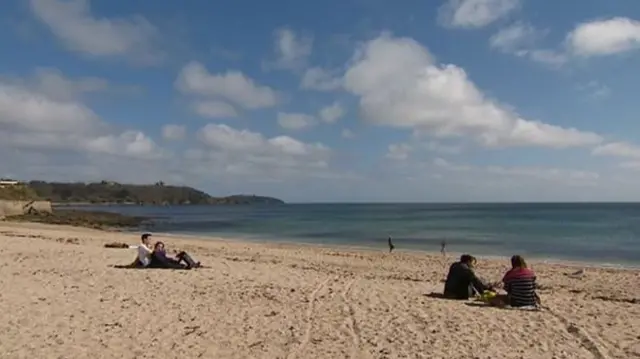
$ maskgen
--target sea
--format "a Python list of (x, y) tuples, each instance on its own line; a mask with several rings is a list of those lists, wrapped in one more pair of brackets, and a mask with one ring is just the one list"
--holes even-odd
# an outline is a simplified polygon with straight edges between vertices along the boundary
[(519, 253), (527, 258), (555, 261), (575, 261), (607, 266), (640, 267), (640, 203), (549, 203), (505, 204), (309, 204), (210, 206), (116, 206), (82, 207), (84, 209), (108, 211), (151, 218), (149, 231), (179, 235), (194, 235), (267, 242), (291, 242), (340, 247), (345, 246), (387, 250), (387, 237), (391, 237), (397, 250), (440, 252), (441, 241), (445, 241), (447, 252), (468, 253), (480, 256), (508, 256)]

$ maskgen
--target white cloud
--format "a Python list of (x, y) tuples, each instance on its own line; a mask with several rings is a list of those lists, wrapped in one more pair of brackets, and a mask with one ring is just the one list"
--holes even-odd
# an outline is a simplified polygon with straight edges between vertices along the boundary
[(98, 116), (90, 109), (79, 103), (70, 101), (57, 101), (50, 98), (45, 95), (12, 85), (0, 84), (0, 123), (16, 128), (29, 131), (37, 131), (57, 133), (70, 132), (88, 132), (100, 124)]
[(343, 106), (338, 102), (334, 102), (334, 103), (321, 109), (319, 112), (319, 116), (321, 120), (327, 123), (334, 123), (345, 115), (345, 110)]
[(350, 139), (355, 137), (355, 135), (352, 130), (348, 129), (343, 129), (341, 132), (341, 137), (346, 139)]
[(529, 51), (528, 51), (527, 55), (534, 61), (545, 64), (553, 66), (558, 67), (564, 64), (568, 61), (568, 56), (564, 53), (553, 50), (545, 49), (534, 49)]
[(447, 26), (463, 28), (479, 28), (484, 27), (506, 16), (520, 7), (521, 0), (448, 0), (439, 10), (439, 21)]
[(587, 94), (589, 98), (596, 99), (602, 99), (607, 97), (611, 95), (611, 89), (607, 86), (600, 83), (596, 81), (591, 81), (583, 85), (578, 85), (578, 90), (579, 90)]
[(93, 77), (86, 77), (75, 80), (70, 80), (63, 76), (62, 72), (56, 69), (48, 69), (42, 68), (36, 70), (36, 84), (38, 91), (43, 93), (48, 96), (60, 99), (73, 99), (83, 94), (88, 93), (106, 91), (110, 85), (108, 81), (104, 79)]
[(385, 34), (364, 44), (358, 49), (345, 76), (345, 88), (360, 99), (360, 108), (363, 119), (375, 124), (416, 130), (439, 138), (467, 136), (486, 146), (532, 146), (561, 148), (594, 145), (602, 141), (602, 137), (596, 134), (525, 119), (484, 95), (471, 81), (463, 69), (452, 64), (437, 65), (427, 50), (414, 40), (407, 38), (397, 38)]
[(566, 54), (556, 51), (548, 49), (541, 49), (536, 46), (538, 41), (546, 35), (546, 32), (538, 30), (528, 23), (520, 22), (515, 23), (500, 30), (491, 37), (489, 41), (490, 47), (505, 53), (525, 58), (554, 67), (558, 67), (564, 64), (568, 59)]
[(216, 98), (222, 98), (248, 109), (254, 109), (271, 107), (277, 104), (278, 100), (278, 95), (276, 91), (267, 86), (259, 85), (239, 71), (228, 71), (223, 74), (210, 74), (202, 64), (197, 62), (190, 62), (182, 68), (176, 81), (177, 87), (182, 93), (196, 95), (201, 97)]
[(70, 78), (65, 76), (59, 69), (38, 67), (34, 70), (32, 75), (28, 78), (24, 78), (8, 75), (4, 76), (0, 76), (0, 81), (19, 87), (39, 93), (53, 100), (67, 101), (76, 100), (86, 95), (94, 93), (135, 95), (140, 93), (142, 89), (136, 86), (124, 86), (112, 83), (105, 79), (96, 77), (84, 77)]
[(604, 20), (598, 20), (582, 23), (576, 26), (567, 36), (567, 43), (571, 52), (576, 55), (581, 56), (597, 56), (610, 55), (640, 48), (640, 22), (635, 20), (623, 17), (616, 17)]
[(640, 159), (640, 147), (629, 143), (623, 142), (613, 142), (611, 143), (604, 144), (593, 149), (592, 154), (596, 155), (605, 156), (609, 156), (629, 158), (635, 158)]
[(442, 144), (438, 142), (434, 141), (430, 141), (426, 143), (426, 149), (433, 152), (447, 154), (458, 154), (462, 152), (462, 146), (456, 145), (450, 145)]
[(54, 99), (42, 93), (13, 84), (7, 84), (0, 82), (0, 146), (4, 147), (43, 150), (64, 150), (88, 154), (92, 153), (115, 155), (136, 158), (157, 158), (161, 153), (152, 140), (142, 133), (137, 131), (126, 131), (118, 135), (90, 109), (81, 103), (70, 100), (60, 100)]
[(517, 22), (500, 30), (489, 39), (490, 47), (508, 53), (512, 53), (532, 46), (538, 36), (534, 27), (529, 24), (521, 22)]
[(143, 133), (138, 131), (126, 131), (118, 135), (106, 135), (88, 139), (85, 140), (85, 147), (90, 151), (101, 154), (107, 154), (117, 156), (122, 156), (134, 158), (148, 159), (161, 158), (165, 155), (157, 146), (154, 141)]
[(282, 28), (275, 31), (274, 34), (275, 41), (274, 46), (277, 58), (273, 64), (267, 64), (267, 67), (273, 67), (279, 69), (297, 70), (305, 66), (306, 62), (312, 51), (313, 41), (311, 37), (298, 35), (291, 28)]
[(268, 171), (272, 173), (282, 170), (326, 169), (331, 152), (327, 147), (319, 143), (310, 144), (302, 142), (288, 136), (279, 136), (271, 138), (265, 138), (262, 134), (246, 130), (238, 130), (222, 124), (208, 124), (201, 129), (198, 136), (202, 142), (215, 152), (209, 154), (212, 160), (225, 163), (227, 167), (232, 165), (235, 170), (251, 172), (258, 171)]
[(631, 161), (627, 162), (623, 162), (619, 164), (619, 167), (622, 168), (630, 170), (640, 170), (640, 161)]
[(37, 18), (44, 23), (63, 44), (71, 50), (98, 57), (103, 56), (111, 57), (116, 56), (126, 57), (145, 62), (157, 62), (162, 55), (154, 49), (153, 45), (158, 37), (158, 30), (142, 16), (134, 16), (127, 18), (97, 18), (92, 15), (88, 0), (30, 0), (31, 9)]
[(210, 100), (212, 101), (197, 101), (192, 104), (192, 110), (196, 113), (203, 117), (208, 118), (231, 118), (239, 116), (236, 109), (231, 105), (223, 101)]
[(309, 90), (324, 91), (332, 91), (338, 89), (342, 86), (342, 78), (331, 72), (318, 67), (314, 67), (306, 70), (301, 80), (300, 88)]
[(172, 124), (167, 124), (162, 127), (162, 135), (164, 139), (172, 141), (178, 141), (183, 140), (186, 136), (186, 130), (185, 126), (178, 125)]
[(398, 160), (400, 161), (407, 160), (409, 156), (412, 149), (409, 145), (405, 144), (392, 144), (388, 146), (388, 150), (385, 157), (394, 160)]
[(306, 114), (298, 113), (292, 113), (278, 112), (277, 117), (277, 121), (280, 127), (289, 130), (301, 130), (309, 128), (315, 125), (316, 121), (315, 117)]
[(452, 171), (468, 171), (472, 169), (473, 169), (473, 167), (468, 165), (464, 165), (454, 164), (440, 157), (434, 159), (433, 164), (437, 167)]
[(595, 172), (560, 168), (536, 167), (515, 167), (489, 166), (483, 169), (489, 173), (495, 175), (504, 176), (502, 175), (512, 176), (532, 178), (536, 178), (544, 180), (573, 182), (574, 181), (580, 181), (584, 184), (592, 184), (600, 178), (599, 174)]
[(441, 158), (437, 158), (433, 161), (436, 166), (450, 171), (461, 172), (472, 172), (480, 174), (503, 177), (511, 177), (533, 179), (546, 181), (561, 182), (574, 185), (593, 185), (600, 179), (600, 175), (596, 172), (580, 170), (548, 167), (533, 167), (517, 166), (509, 167), (492, 165), (486, 166), (476, 166), (464, 164), (455, 164)]

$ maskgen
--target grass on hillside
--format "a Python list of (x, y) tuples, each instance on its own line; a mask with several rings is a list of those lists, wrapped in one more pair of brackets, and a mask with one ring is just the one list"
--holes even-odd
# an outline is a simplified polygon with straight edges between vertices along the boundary
[(19, 184), (20, 185), (15, 185), (0, 187), (0, 200), (19, 200), (23, 201), (38, 200), (40, 199), (36, 193), (33, 189), (27, 186)]

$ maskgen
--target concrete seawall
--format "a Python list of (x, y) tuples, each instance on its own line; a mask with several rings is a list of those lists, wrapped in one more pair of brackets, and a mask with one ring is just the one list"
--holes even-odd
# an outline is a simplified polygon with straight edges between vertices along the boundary
[(52, 213), (52, 207), (50, 201), (24, 201), (4, 200), (0, 200), (0, 218), (11, 216), (26, 214), (32, 212), (43, 212)]

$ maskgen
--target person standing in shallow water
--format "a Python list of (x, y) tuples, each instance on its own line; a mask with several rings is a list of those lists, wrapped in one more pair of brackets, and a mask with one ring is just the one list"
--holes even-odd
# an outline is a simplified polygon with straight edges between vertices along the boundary
[(388, 239), (389, 253), (391, 253), (395, 248), (395, 247), (392, 242), (392, 239), (389, 235)]
[(442, 240), (441, 245), (441, 251), (440, 251), (443, 256), (446, 256), (446, 241), (444, 240)]

